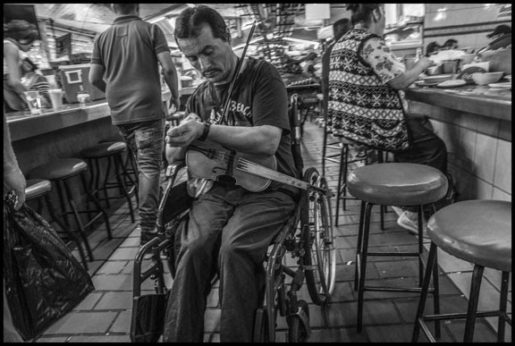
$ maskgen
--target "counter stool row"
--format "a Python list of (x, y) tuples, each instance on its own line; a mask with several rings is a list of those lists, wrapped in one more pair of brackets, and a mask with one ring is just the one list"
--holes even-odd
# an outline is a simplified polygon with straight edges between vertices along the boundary
[[(507, 310), (509, 276), (511, 272), (511, 203), (502, 201), (478, 200), (460, 202), (447, 206), (437, 212), (434, 208), (434, 203), (443, 198), (447, 191), (448, 181), (444, 174), (430, 166), (406, 163), (382, 163), (356, 168), (349, 176), (349, 192), (358, 199), (362, 201), (356, 253), (355, 288), (358, 292), (357, 328), (359, 333), (362, 327), (364, 296), (365, 291), (398, 291), (419, 293), (419, 303), (411, 342), (417, 342), (421, 329), (431, 342), (435, 342), (440, 336), (440, 320), (466, 319), (463, 342), (472, 342), (476, 317), (498, 317), (498, 342), (504, 342), (506, 322), (510, 324), (512, 320)], [(368, 252), (371, 207), (376, 204), (389, 205), (418, 206), (418, 247), (416, 252)], [(440, 313), (437, 248), (457, 258), (474, 264), (467, 313)], [(419, 268), (419, 283), (417, 287), (381, 287), (365, 285), (368, 256), (414, 256), (418, 258)], [(498, 310), (478, 312), (478, 299), (484, 268), (491, 268), (502, 272), (499, 306)], [(434, 213), (429, 220), (427, 226), (427, 234), (431, 243), (425, 271), (422, 257), (423, 251), (423, 209), (424, 205), (432, 205)], [(433, 293), (433, 315), (423, 314), (428, 293)], [(434, 321), (434, 336), (427, 327), (426, 321)], [(432, 288), (428, 287), (432, 278)]]
[[(122, 152), (127, 151), (127, 145), (123, 142), (103, 142), (81, 151), (81, 156), (85, 159), (79, 158), (70, 158), (56, 159), (32, 169), (28, 174), (29, 180), (27, 191), (27, 200), (41, 197), (45, 199), (50, 216), (77, 245), (83, 264), (87, 267), (84, 254), (77, 238), (71, 230), (71, 225), (68, 219), (68, 215), (72, 214), (76, 225), (76, 230), (83, 242), (90, 261), (94, 260), (92, 250), (87, 237), (86, 230), (98, 220), (102, 220), (105, 226), (108, 240), (112, 239), (111, 227), (108, 214), (101, 205), (101, 201), (105, 202), (107, 207), (110, 208), (109, 199), (119, 197), (109, 197), (107, 193), (108, 189), (118, 188), (121, 196), (127, 199), (131, 221), (135, 222), (134, 213), (126, 182), (131, 182), (137, 192), (137, 180), (132, 179), (127, 169), (132, 159), (128, 153), (126, 163), (122, 162)], [(72, 194), (72, 179), (79, 179), (86, 196), (85, 203), (77, 203)], [(48, 193), (52, 190), (52, 186), (56, 187), (60, 210), (57, 217), (48, 197)], [(99, 162), (103, 159), (107, 160), (107, 167), (102, 184), (100, 181), (101, 175)], [(112, 166), (114, 166), (115, 182), (109, 181)], [(86, 224), (82, 220), (80, 214), (87, 214), (88, 218)], [(89, 168), (90, 177), (89, 184), (85, 178)], [(99, 196), (102, 191), (104, 196)], [(80, 204), (84, 205), (80, 209)]]

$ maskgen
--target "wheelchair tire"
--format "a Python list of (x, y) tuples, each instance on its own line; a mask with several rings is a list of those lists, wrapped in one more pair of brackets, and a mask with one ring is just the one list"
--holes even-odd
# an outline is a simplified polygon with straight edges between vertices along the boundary
[[(330, 201), (327, 195), (314, 190), (308, 193), (309, 195), (304, 206), (306, 210), (302, 213), (301, 222), (304, 251), (304, 263), (308, 269), (305, 272), (307, 287), (311, 298), (314, 304), (320, 305), (328, 303), (334, 287), (336, 267), (336, 253), (333, 242), (333, 233)], [(327, 183), (324, 177), (321, 177), (315, 168), (309, 168), (305, 174), (305, 179), (311, 184), (323, 188), (327, 188)]]
[(300, 316), (296, 314), (289, 316), (287, 323), (288, 323), (288, 342), (293, 343), (301, 343), (306, 342), (309, 336), (308, 327), (309, 329), (309, 311), (308, 304), (302, 300), (298, 302), (298, 307), (303, 310), (307, 317), (308, 321), (307, 320), (308, 326), (305, 325), (305, 323)]

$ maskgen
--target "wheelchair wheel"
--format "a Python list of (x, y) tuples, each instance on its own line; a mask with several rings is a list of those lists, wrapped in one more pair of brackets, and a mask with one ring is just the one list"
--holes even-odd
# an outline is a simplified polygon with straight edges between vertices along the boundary
[[(309, 330), (308, 332), (309, 324), (309, 311), (308, 304), (302, 300), (298, 302), (298, 307), (305, 315), (308, 320), (307, 322), (303, 321), (299, 314), (296, 314), (289, 316), (287, 321), (288, 325), (288, 342), (293, 343), (297, 343), (306, 342), (309, 336)], [(306, 327), (306, 322), (308, 325)]]
[[(327, 195), (321, 192), (315, 190), (310, 192), (305, 205), (303, 207), (307, 209), (302, 213), (301, 222), (304, 251), (304, 261), (306, 268), (306, 281), (309, 294), (314, 304), (321, 305), (327, 303), (331, 295), (334, 288), (336, 267), (336, 254), (333, 242), (333, 233), (330, 201)], [(309, 168), (305, 174), (305, 178), (310, 184), (327, 189), (327, 183), (324, 177), (321, 177), (315, 168)]]

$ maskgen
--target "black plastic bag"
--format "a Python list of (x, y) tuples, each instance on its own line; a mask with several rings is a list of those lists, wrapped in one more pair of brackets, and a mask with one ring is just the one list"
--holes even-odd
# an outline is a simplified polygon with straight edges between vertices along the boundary
[(18, 212), (13, 209), (12, 195), (8, 195), (8, 199), (4, 205), (4, 250), (3, 254), (4, 264), (4, 278), (6, 285), (6, 292), (13, 317), (13, 323), (25, 340), (35, 338), (58, 319), (70, 311), (86, 297), (95, 288), (88, 273), (79, 261), (75, 258), (50, 224), (28, 206), (24, 204)]
[(130, 333), (131, 341), (137, 343), (156, 343), (162, 334), (164, 329), (164, 323), (167, 304), (168, 292), (162, 294), (158, 293), (134, 297), (133, 299), (132, 320)]

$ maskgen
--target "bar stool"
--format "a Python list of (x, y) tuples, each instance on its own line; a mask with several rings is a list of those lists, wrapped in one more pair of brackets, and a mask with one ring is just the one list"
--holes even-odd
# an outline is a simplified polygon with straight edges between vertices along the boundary
[[(431, 240), (428, 261), (426, 269), (413, 332), (412, 342), (417, 342), (420, 327), (431, 342), (435, 342), (435, 338), (431, 334), (427, 327), (425, 321), (435, 321), (451, 319), (466, 319), (464, 338), (465, 343), (472, 342), (476, 317), (488, 317), (495, 316), (499, 317), (498, 326), (498, 342), (504, 342), (505, 326), (506, 321), (511, 325), (511, 319), (507, 313), (507, 304), (509, 275), (512, 270), (512, 247), (511, 202), (488, 200), (469, 200), (455, 203), (440, 210), (431, 217), (427, 226), (427, 234)], [(467, 313), (423, 315), (432, 268), (437, 266), (436, 261), (437, 248), (457, 258), (474, 264)], [(499, 310), (493, 311), (477, 312), (479, 294), (484, 267), (494, 269), (502, 272)]]
[[(37, 201), (38, 205), (36, 211), (40, 214), (42, 213), (43, 205), (42, 201), (44, 201), (50, 217), (49, 222), (54, 222), (58, 224), (61, 229), (66, 235), (70, 241), (76, 244), (82, 263), (86, 270), (88, 269), (86, 258), (79, 240), (72, 232), (69, 227), (65, 227), (62, 223), (56, 216), (48, 195), (52, 188), (52, 184), (49, 180), (39, 179), (28, 179), (26, 183), (25, 193), (27, 202), (33, 200)], [(88, 240), (82, 240), (86, 243)], [(84, 234), (80, 233), (82, 237)]]
[[(423, 206), (431, 204), (439, 200), (445, 195), (448, 186), (447, 177), (437, 169), (426, 165), (407, 163), (380, 163), (357, 168), (350, 173), (348, 183), (349, 192), (358, 199), (362, 201), (361, 206), (357, 248), (356, 255), (355, 280), (355, 287), (358, 291), (358, 319), (357, 328), (360, 333), (362, 326), (362, 315), (365, 291), (392, 291), (421, 292), (420, 287), (416, 288), (385, 287), (365, 286), (366, 267), (368, 256), (412, 256), (418, 258), (419, 266), (419, 287), (422, 283), (423, 271), (422, 255), (423, 251), (423, 241), (422, 214)], [(418, 206), (418, 250), (414, 252), (368, 252), (368, 245), (370, 225), (370, 217), (372, 206), (376, 204), (388, 205)], [(435, 311), (438, 311), (438, 292), (436, 284), (433, 292), (435, 299)]]
[(139, 201), (138, 188), (139, 182), (138, 171), (136, 161), (136, 156), (132, 148), (125, 141), (121, 136), (108, 138), (98, 142), (101, 143), (106, 143), (125, 142), (127, 145), (127, 151), (123, 165), (125, 169), (123, 176), (125, 180), (126, 185), (128, 186), (132, 185), (128, 192), (130, 195), (134, 193), (136, 198), (136, 204), (139, 208)]
[[(100, 143), (89, 148), (83, 150), (79, 153), (83, 158), (87, 159), (91, 168), (91, 172), (90, 187), (92, 195), (97, 195), (101, 189), (104, 193), (104, 198), (99, 197), (100, 200), (104, 199), (109, 209), (110, 208), (109, 199), (118, 198), (120, 197), (109, 197), (107, 191), (108, 190), (116, 187), (127, 200), (132, 223), (136, 222), (135, 221), (134, 213), (131, 199), (122, 176), (127, 174), (122, 158), (122, 154), (127, 148), (127, 143), (119, 141), (112, 143), (110, 142)], [(107, 159), (107, 167), (102, 185), (100, 187), (100, 159)], [(111, 164), (115, 165), (114, 166), (116, 182), (110, 182), (109, 178), (111, 170)]]
[[(67, 158), (65, 159), (57, 159), (45, 164), (39, 166), (31, 170), (28, 175), (31, 178), (37, 178), (49, 180), (56, 185), (60, 204), (61, 210), (66, 226), (70, 227), (67, 217), (68, 214), (73, 214), (76, 223), (77, 223), (81, 236), (84, 241), (87, 253), (90, 260), (94, 260), (91, 248), (85, 232), (86, 228), (90, 227), (93, 223), (103, 216), (107, 231), (108, 239), (112, 239), (111, 229), (108, 215), (93, 194), (91, 194), (86, 183), (85, 174), (88, 168), (87, 163), (81, 159), (75, 158)], [(79, 176), (84, 190), (87, 196), (87, 202), (93, 202), (96, 207), (93, 211), (98, 213), (84, 225), (80, 219), (79, 214), (84, 213), (90, 214), (92, 210), (88, 209), (79, 211), (73, 197), (68, 179), (78, 176)], [(66, 202), (71, 210), (67, 210)]]

